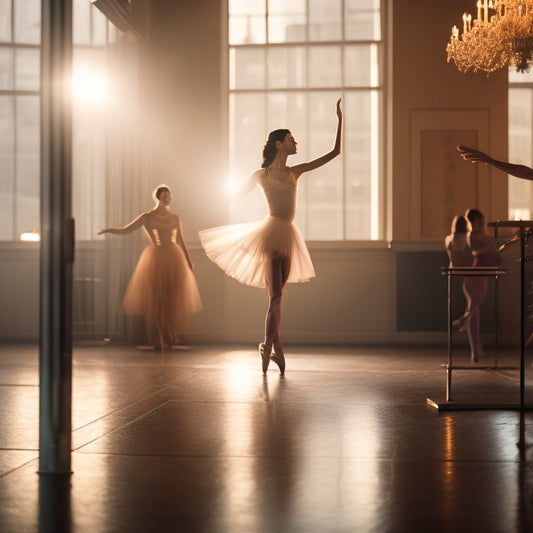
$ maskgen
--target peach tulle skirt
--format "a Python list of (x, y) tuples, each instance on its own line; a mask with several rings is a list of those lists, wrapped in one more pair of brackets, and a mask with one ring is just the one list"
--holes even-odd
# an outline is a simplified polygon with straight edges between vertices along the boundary
[(305, 282), (315, 277), (315, 271), (308, 250), (301, 232), (293, 222), (282, 218), (267, 216), (264, 220), (246, 223), (223, 226), (204, 230), (199, 232), (201, 243), (208, 257), (220, 267), (226, 274), (247, 285), (266, 288), (265, 269), (266, 262), (276, 255), (282, 255), (291, 259), (291, 266), (288, 282)]
[(195, 277), (189, 267), (184, 253), (181, 247), (173, 242), (162, 246), (149, 245), (143, 251), (130, 281), (123, 300), (123, 308), (127, 314), (144, 316), (146, 323), (147, 334), (150, 342), (157, 346), (176, 344), (178, 340), (178, 334), (182, 332), (188, 327), (191, 316), (201, 309), (202, 305)]

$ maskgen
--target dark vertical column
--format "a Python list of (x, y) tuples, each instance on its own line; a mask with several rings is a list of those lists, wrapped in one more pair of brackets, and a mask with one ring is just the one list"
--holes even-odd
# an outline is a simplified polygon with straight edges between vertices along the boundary
[(72, 0), (42, 0), (41, 109), (41, 243), (40, 266), (40, 403), (39, 474), (69, 474), (71, 469), (72, 334), (71, 329), (72, 269), (74, 245), (74, 226), (71, 214), (71, 85), (72, 41)]

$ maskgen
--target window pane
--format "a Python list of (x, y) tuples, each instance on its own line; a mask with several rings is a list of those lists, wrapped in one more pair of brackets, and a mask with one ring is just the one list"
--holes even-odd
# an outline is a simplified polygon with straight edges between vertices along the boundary
[(16, 100), (16, 216), (15, 239), (23, 232), (39, 227), (40, 199), (40, 113), (39, 96), (18, 96)]
[(262, 48), (236, 48), (231, 50), (230, 59), (230, 89), (237, 89), (264, 88), (266, 83), (265, 76), (265, 50)]
[(377, 92), (357, 91), (350, 91), (345, 94), (344, 101), (344, 107), (346, 111), (346, 117), (344, 133), (344, 147), (346, 171), (346, 230), (348, 239), (378, 239), (377, 228), (373, 227), (378, 219), (378, 215), (375, 196), (379, 193), (378, 145), (379, 141), (380, 103), (376, 97)]
[[(237, 189), (244, 184), (247, 177), (261, 166), (262, 160), (262, 151), (267, 135), (265, 123), (265, 115), (261, 111), (265, 109), (265, 94), (244, 93), (230, 96), (230, 152), (231, 156), (230, 165), (230, 179), (232, 188)], [(262, 216), (266, 215), (265, 200), (258, 189), (241, 200), (233, 202), (230, 208), (230, 220), (235, 223), (253, 220), (258, 217), (258, 213)]]
[(272, 43), (297, 42), (306, 41), (306, 21), (304, 15), (269, 15), (268, 20), (268, 40)]
[[(343, 188), (342, 159), (339, 157), (305, 176), (305, 193), (301, 199), (305, 204), (305, 238), (312, 240), (340, 240), (344, 239), (343, 230)], [(337, 95), (329, 92), (312, 92), (308, 97), (309, 144), (308, 153), (308, 159), (313, 159), (330, 151), (334, 141), (337, 122), (335, 111), (335, 104)]]
[(309, 87), (338, 87), (342, 86), (342, 67), (341, 46), (309, 46)]
[(235, 15), (249, 15), (247, 14), (264, 15), (266, 12), (266, 0), (229, 0), (228, 9), (230, 16)]
[(73, 0), (73, 43), (76, 45), (86, 45), (91, 44), (91, 12), (92, 4), (87, 0)]
[(306, 51), (304, 47), (296, 46), (290, 47), (272, 47), (267, 50), (267, 69), (268, 73), (267, 80), (268, 87), (275, 88), (285, 88), (289, 87), (294, 88), (306, 86)]
[(105, 45), (107, 41), (107, 19), (103, 13), (99, 9), (92, 7), (92, 45)]
[(13, 119), (14, 115), (14, 99), (10, 96), (0, 96), (0, 240), (12, 240), (14, 235), (14, 123)]
[(11, 0), (0, 0), (0, 42), (11, 42), (12, 38), (11, 25)]
[(41, 35), (41, 4), (40, 0), (16, 0), (15, 4), (15, 40), (18, 43), (33, 44), (39, 44)]
[(231, 16), (229, 23), (229, 44), (244, 44), (265, 43), (266, 39), (266, 27), (264, 17), (252, 16)]
[(283, 0), (268, 0), (268, 7), (269, 14), (268, 19), (268, 38), (269, 42), (285, 42), (306, 41), (306, 9), (305, 0), (294, 0), (290, 2)]
[(380, 0), (345, 0), (345, 40), (381, 40)]
[(40, 49), (23, 48), (15, 49), (15, 85), (17, 90), (39, 91), (40, 83)]
[[(241, 152), (241, 145), (256, 154), (256, 139), (275, 129), (288, 127), (298, 143), (298, 153), (290, 158), (289, 164), (293, 165), (314, 159), (331, 150), (336, 130), (335, 103), (339, 96), (344, 96), (343, 108), (346, 117), (343, 155), (306, 176), (299, 184), (298, 203), (296, 221), (308, 240), (381, 239), (382, 145), (383, 100), (381, 43), (347, 41), (379, 41), (381, 37), (381, 5), (379, 0), (298, 0), (288, 3), (284, 0), (269, 0), (267, 7), (268, 42), (262, 47), (230, 47), (230, 83), (231, 121), (234, 133), (239, 127), (236, 121), (253, 124), (254, 115), (260, 114), (267, 127), (263, 131), (249, 132), (249, 138), (232, 137), (231, 151), (232, 167), (236, 168), (235, 160), (243, 161), (247, 156)], [(232, 221), (257, 219), (257, 210), (264, 206), (264, 198), (259, 198), (243, 207), (249, 216), (238, 210), (233, 212)], [(243, 101), (250, 102), (245, 114), (235, 112)], [(247, 17), (244, 0), (239, 5), (239, 16)], [(239, 89), (261, 91), (253, 95), (239, 93)], [(250, 159), (246, 173), (258, 166)], [(251, 39), (241, 30), (241, 40)]]
[(73, 136), (72, 156), (73, 178), (73, 213), (77, 222), (76, 229), (76, 240), (92, 240), (99, 229), (105, 225), (105, 175), (106, 170), (105, 163), (106, 150), (105, 143), (105, 109), (103, 105), (98, 106), (76, 105), (73, 110)]
[(231, 172), (235, 179), (243, 181), (250, 173), (260, 167), (262, 161), (261, 156), (264, 143), (267, 135), (264, 110), (265, 106), (265, 98), (264, 94), (248, 93), (231, 95), (230, 104), (231, 121), (230, 138), (230, 151), (232, 155), (230, 163)]
[[(510, 88), (508, 99), (509, 127), (509, 160), (515, 163), (533, 166), (533, 141), (532, 137), (533, 129), (532, 119), (533, 115), (533, 89), (529, 87), (523, 88)], [(532, 182), (513, 177), (509, 177), (508, 186), (509, 200), (509, 219), (517, 219), (530, 220), (532, 215), (533, 195)]]
[(329, 41), (342, 39), (342, 14), (341, 10), (342, 4), (341, 0), (309, 0), (309, 41)]
[(363, 44), (359, 45), (347, 45), (344, 49), (344, 84), (351, 87), (375, 87), (380, 84), (381, 78), (379, 70), (378, 55), (378, 47), (374, 44), (370, 45)]
[(307, 114), (306, 110), (307, 100), (306, 93), (294, 92), (273, 92), (268, 95), (266, 107), (267, 113), (267, 123), (265, 135), (273, 130), (283, 128), (290, 130), (299, 144), (298, 154), (291, 158), (289, 164), (293, 165), (299, 161), (303, 161), (305, 157), (307, 125)]
[(9, 47), (0, 47), (0, 90), (13, 90), (13, 48)]

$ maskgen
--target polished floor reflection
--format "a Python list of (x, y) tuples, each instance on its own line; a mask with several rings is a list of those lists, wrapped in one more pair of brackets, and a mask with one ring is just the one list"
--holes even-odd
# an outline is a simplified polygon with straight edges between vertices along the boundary
[[(38, 347), (0, 344), (0, 531), (4, 533), (43, 532), (249, 532), (524, 532), (533, 530), (533, 412), (512, 410), (438, 411), (426, 405), (426, 397), (444, 398), (446, 348), (288, 347), (286, 377), (280, 377), (274, 366), (262, 377), (259, 356), (249, 346), (194, 346), (162, 354), (133, 347), (74, 346), (72, 476), (38, 476)], [(461, 403), (488, 401), (517, 402), (519, 393), (519, 377), (517, 371), (459, 371), (454, 377), (454, 397)]]

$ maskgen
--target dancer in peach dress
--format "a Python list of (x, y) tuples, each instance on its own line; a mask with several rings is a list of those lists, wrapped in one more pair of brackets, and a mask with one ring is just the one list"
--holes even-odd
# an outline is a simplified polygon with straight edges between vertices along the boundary
[(143, 250), (124, 296), (123, 307), (127, 315), (144, 315), (148, 340), (158, 349), (165, 350), (179, 342), (179, 335), (188, 327), (191, 316), (202, 308), (201, 300), (193, 271), (194, 267), (183, 237), (181, 218), (169, 209), (172, 197), (170, 189), (167, 185), (159, 185), (154, 191), (153, 196), (157, 206), (153, 209), (145, 212), (125, 226), (102, 229), (98, 234), (106, 233), (124, 235), (143, 227), (151, 243)]
[(247, 194), (257, 185), (263, 190), (270, 214), (263, 220), (208, 229), (200, 232), (201, 242), (208, 257), (213, 261), (228, 275), (247, 285), (268, 288), (269, 304), (266, 316), (264, 341), (259, 345), (263, 374), (267, 372), (270, 360), (277, 364), (283, 376), (285, 369), (285, 359), (280, 337), (282, 302), (287, 282), (307, 282), (316, 275), (302, 234), (294, 223), (298, 180), (305, 173), (320, 167), (340, 154), (342, 123), (342, 113), (339, 99), (336, 106), (338, 121), (335, 143), (332, 150), (319, 158), (291, 167), (287, 166), (287, 157), (297, 152), (297, 144), (289, 129), (279, 129), (271, 132), (263, 150), (263, 161), (260, 169), (251, 174), (241, 191), (240, 196)]

